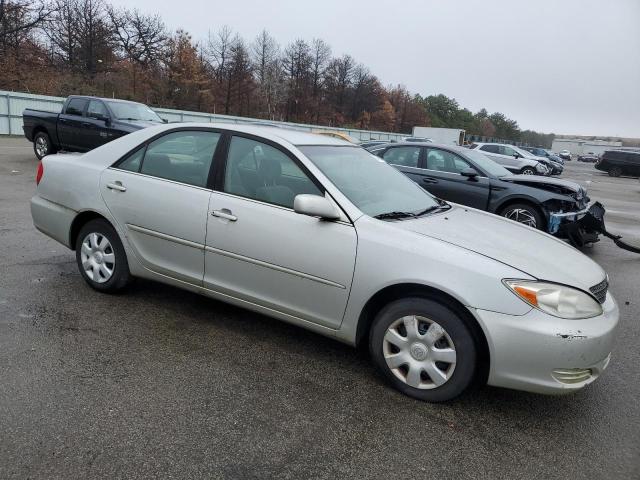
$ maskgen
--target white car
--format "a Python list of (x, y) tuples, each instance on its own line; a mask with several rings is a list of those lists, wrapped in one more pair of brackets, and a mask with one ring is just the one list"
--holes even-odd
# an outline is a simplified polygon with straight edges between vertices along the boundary
[(527, 152), (527, 156), (522, 153), (515, 146), (495, 143), (475, 143), (470, 146), (471, 149), (476, 149), (507, 169), (513, 173), (517, 174), (532, 175), (546, 175), (550, 172), (544, 163)]
[(398, 390), (422, 400), (441, 401), (452, 399), (476, 383), (547, 393), (574, 392), (595, 380), (608, 365), (619, 314), (604, 271), (582, 253), (549, 235), (498, 216), (437, 200), (393, 167), (359, 147), (334, 138), (268, 127), (204, 124), (169, 124), (140, 130), (83, 155), (50, 155), (39, 164), (31, 210), (36, 228), (75, 251), (80, 274), (94, 290), (109, 292), (124, 288), (134, 276), (159, 281), (257, 311), (353, 345), (367, 342), (373, 361), (383, 377)]

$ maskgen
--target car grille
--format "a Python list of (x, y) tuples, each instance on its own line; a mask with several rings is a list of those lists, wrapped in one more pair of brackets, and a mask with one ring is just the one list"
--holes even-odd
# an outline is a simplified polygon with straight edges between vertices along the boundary
[(608, 288), (608, 280), (605, 278), (603, 281), (594, 286), (589, 289), (590, 291), (598, 301), (602, 305), (605, 301)]

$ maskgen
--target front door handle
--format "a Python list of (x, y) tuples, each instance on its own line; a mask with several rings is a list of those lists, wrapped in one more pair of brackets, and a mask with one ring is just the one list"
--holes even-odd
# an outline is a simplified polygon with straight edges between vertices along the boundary
[(225, 219), (233, 222), (237, 221), (237, 217), (233, 215), (231, 211), (227, 209), (223, 209), (219, 210), (215, 210), (211, 212), (211, 215), (217, 217)]
[(423, 183), (431, 184), (435, 184), (438, 183), (438, 180), (432, 177), (424, 177), (423, 179)]
[(120, 192), (124, 192), (127, 190), (126, 187), (123, 186), (121, 182), (117, 181), (116, 182), (107, 184), (106, 187), (111, 190), (115, 190)]

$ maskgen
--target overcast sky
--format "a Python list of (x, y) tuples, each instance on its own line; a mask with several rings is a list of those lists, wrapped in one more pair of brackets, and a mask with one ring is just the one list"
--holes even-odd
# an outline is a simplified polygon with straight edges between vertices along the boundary
[(184, 28), (197, 40), (205, 40), (208, 31), (227, 25), (250, 41), (265, 27), (283, 46), (296, 38), (322, 38), (332, 46), (334, 55), (349, 54), (369, 67), (384, 84), (403, 84), (411, 91), (425, 96), (440, 93), (456, 98), (461, 105), (475, 112), (485, 106), (490, 112), (499, 111), (518, 121), (521, 128), (563, 134), (608, 135), (640, 137), (640, 0), (321, 0), (184, 0), (174, 1), (140, 0), (130, 1), (114, 0), (110, 3), (139, 7), (141, 11), (159, 13), (171, 29)]

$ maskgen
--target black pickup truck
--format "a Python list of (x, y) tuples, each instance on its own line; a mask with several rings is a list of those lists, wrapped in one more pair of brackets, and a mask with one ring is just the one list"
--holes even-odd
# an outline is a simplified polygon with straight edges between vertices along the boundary
[(59, 150), (82, 152), (88, 151), (126, 134), (157, 124), (166, 122), (146, 105), (130, 101), (83, 96), (69, 96), (64, 104), (60, 114), (37, 110), (25, 109), (23, 113), (23, 128), (26, 138), (34, 144), (34, 151), (39, 160), (47, 154), (55, 153)]

